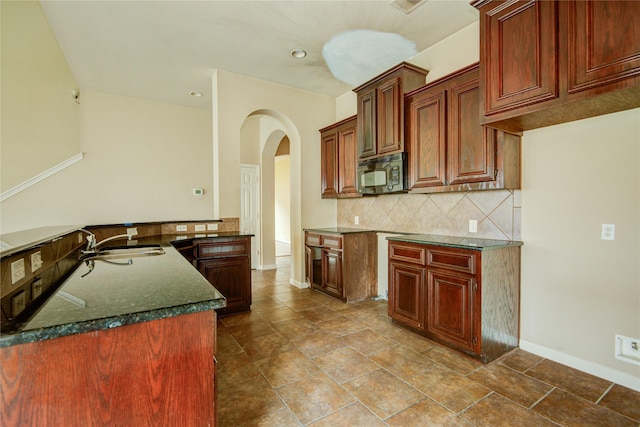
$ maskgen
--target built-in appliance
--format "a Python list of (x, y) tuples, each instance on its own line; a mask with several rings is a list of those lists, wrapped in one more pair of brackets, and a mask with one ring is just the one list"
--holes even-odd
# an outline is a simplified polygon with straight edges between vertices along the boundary
[(358, 165), (357, 181), (359, 194), (385, 194), (406, 191), (406, 153), (398, 153), (382, 157), (360, 161)]

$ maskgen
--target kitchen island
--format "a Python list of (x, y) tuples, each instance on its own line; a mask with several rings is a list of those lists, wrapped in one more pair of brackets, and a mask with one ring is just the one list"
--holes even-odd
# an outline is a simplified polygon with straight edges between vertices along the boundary
[[(146, 236), (134, 243), (136, 247), (152, 245), (160, 255), (88, 260), (81, 262), (55, 291), (28, 317), (4, 326), (0, 338), (0, 384), (2, 395), (0, 411), (3, 426), (36, 425), (84, 426), (89, 425), (215, 425), (215, 380), (216, 310), (225, 307), (226, 299), (170, 244), (176, 236)], [(40, 242), (38, 247), (44, 254), (46, 242)], [(127, 239), (113, 244), (127, 246)]]

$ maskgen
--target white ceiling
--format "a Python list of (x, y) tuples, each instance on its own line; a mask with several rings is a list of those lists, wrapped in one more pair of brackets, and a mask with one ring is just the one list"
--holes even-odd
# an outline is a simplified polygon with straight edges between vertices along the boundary
[[(336, 34), (349, 30), (367, 29), (398, 34), (414, 42), (419, 52), (477, 20), (479, 13), (465, 0), (429, 0), (407, 15), (388, 4), (390, 0), (246, 1), (188, 1), (184, 0), (158, 1), (107, 0), (103, 1), (42, 0), (41, 4), (62, 50), (81, 90), (92, 90), (182, 105), (211, 108), (211, 78), (214, 68), (335, 97), (355, 87), (342, 82), (332, 76), (322, 56), (323, 45)], [(290, 57), (290, 50), (303, 47), (309, 55), (301, 60)], [(372, 70), (370, 78), (396, 64), (382, 64), (382, 69)], [(204, 93), (202, 98), (189, 97), (190, 90)]]

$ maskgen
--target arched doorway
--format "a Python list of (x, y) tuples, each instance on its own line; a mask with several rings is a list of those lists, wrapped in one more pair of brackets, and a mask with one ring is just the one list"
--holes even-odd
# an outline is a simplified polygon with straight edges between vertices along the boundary
[(289, 142), (289, 153), (289, 231), (291, 258), (291, 274), (290, 283), (300, 287), (305, 285), (293, 279), (298, 276), (302, 277), (304, 259), (301, 242), (301, 222), (300, 135), (292, 121), (279, 112), (272, 110), (257, 110), (248, 116), (242, 126), (241, 151), (241, 164), (254, 164), (259, 163), (260, 171), (260, 212), (261, 234), (256, 244), (259, 248), (259, 268), (264, 269), (276, 268), (276, 256), (275, 177), (276, 171), (275, 162), (276, 154), (284, 139)]

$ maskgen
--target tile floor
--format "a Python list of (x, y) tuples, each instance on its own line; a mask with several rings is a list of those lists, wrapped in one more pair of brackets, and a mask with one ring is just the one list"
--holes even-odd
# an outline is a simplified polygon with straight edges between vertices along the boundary
[(484, 365), (394, 325), (386, 315), (386, 301), (368, 301), (348, 305), (320, 293), (289, 286), (289, 257), (277, 257), (278, 270), (253, 272), (253, 311), (219, 319), (217, 332), (218, 388), (218, 416), (220, 427), (245, 426), (404, 426), (640, 426), (640, 393), (518, 349), (492, 363)]

